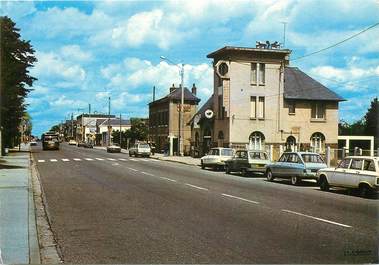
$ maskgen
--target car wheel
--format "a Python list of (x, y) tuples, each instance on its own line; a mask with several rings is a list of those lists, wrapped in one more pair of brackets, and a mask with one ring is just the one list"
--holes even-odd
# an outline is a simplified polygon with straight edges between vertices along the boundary
[(321, 176), (320, 179), (319, 183), (320, 187), (321, 190), (324, 191), (329, 191), (329, 184), (325, 176)]
[(294, 185), (298, 185), (300, 181), (300, 178), (296, 176), (292, 176), (291, 179), (291, 184)]
[(359, 195), (362, 197), (367, 197), (369, 196), (371, 191), (369, 186), (366, 184), (360, 184), (359, 187)]
[(225, 165), (225, 170), (226, 174), (230, 174), (231, 173), (230, 168), (230, 166), (229, 165)]
[(271, 182), (272, 181), (274, 180), (274, 177), (271, 170), (269, 168), (266, 172), (266, 176), (267, 180)]
[(201, 168), (204, 169), (205, 169), (205, 166), (202, 160), (201, 163)]
[(246, 169), (244, 168), (242, 168), (241, 171), (241, 175), (245, 177), (249, 176), (248, 175), (248, 173)]

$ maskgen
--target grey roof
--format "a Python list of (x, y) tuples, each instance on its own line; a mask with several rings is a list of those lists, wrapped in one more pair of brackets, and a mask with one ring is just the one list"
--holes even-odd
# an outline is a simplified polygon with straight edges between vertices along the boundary
[[(109, 125), (112, 126), (116, 126), (114, 127), (120, 126), (120, 119), (114, 119), (114, 118), (109, 120)], [(103, 120), (98, 123), (97, 122), (97, 126), (108, 126), (108, 119), (101, 119)], [(122, 119), (121, 122), (121, 126), (123, 126), (130, 125), (130, 120), (126, 120)]]
[[(155, 101), (149, 103), (149, 105), (154, 103), (163, 102), (169, 100), (181, 100), (181, 90), (183, 90), (179, 87), (180, 88), (175, 88), (171, 93), (162, 98)], [(197, 103), (201, 100), (198, 98), (188, 90), (189, 89), (185, 87), (184, 90), (184, 100), (187, 101), (193, 101)]]
[(285, 67), (284, 82), (284, 99), (303, 100), (312, 100), (335, 101), (346, 101), (344, 99), (334, 92), (309, 76), (300, 70), (296, 67)]
[(205, 112), (208, 108), (209, 109), (213, 110), (213, 93), (208, 100), (204, 104), (191, 119), (188, 123), (188, 124), (192, 124), (192, 123), (194, 119), (197, 115), (200, 115), (200, 119), (204, 118), (205, 116)]

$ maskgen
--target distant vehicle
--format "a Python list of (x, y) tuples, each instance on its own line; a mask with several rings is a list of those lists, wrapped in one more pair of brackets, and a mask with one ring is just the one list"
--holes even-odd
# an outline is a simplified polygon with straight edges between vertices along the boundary
[(42, 134), (42, 149), (44, 150), (48, 150), (50, 149), (55, 150), (59, 150), (59, 134), (55, 133), (51, 133), (50, 132)]
[(85, 143), (84, 144), (84, 148), (93, 148), (93, 144), (92, 144), (88, 142), (87, 142)]
[(225, 169), (227, 174), (234, 172), (240, 172), (244, 177), (250, 173), (259, 173), (264, 174), (266, 170), (266, 165), (270, 163), (270, 161), (266, 152), (257, 150), (238, 150), (234, 156), (229, 160), (225, 161)]
[(37, 144), (38, 143), (34, 140), (33, 140), (31, 141), (30, 142), (30, 146), (36, 146)]
[(341, 187), (351, 189), (358, 189), (361, 196), (365, 197), (379, 190), (379, 157), (361, 156), (351, 156), (345, 158), (334, 168), (330, 168), (320, 169), (317, 174), (318, 181), (321, 190), (328, 191), (330, 187)]
[(224, 169), (225, 167), (225, 162), (233, 157), (234, 151), (232, 148), (228, 148), (216, 147), (218, 148), (214, 148), (210, 149), (209, 154), (205, 155), (206, 156), (201, 157), (201, 168), (203, 169), (206, 167), (210, 167), (214, 169)]
[(82, 141), (79, 141), (77, 144), (78, 147), (84, 147), (86, 143)]
[(140, 156), (144, 156), (149, 157), (151, 154), (151, 149), (149, 144), (143, 143), (136, 143), (130, 148), (129, 149), (129, 155), (130, 157), (134, 155), (135, 157)]
[(114, 143), (114, 144), (107, 146), (107, 152), (111, 153), (115, 152), (116, 153), (120, 153), (121, 151), (121, 149), (119, 145)]
[(317, 179), (316, 175), (318, 170), (328, 167), (320, 155), (316, 153), (306, 152), (284, 152), (278, 161), (267, 165), (266, 168), (266, 177), (268, 181), (272, 181), (276, 178), (290, 178), (291, 184), (296, 185), (300, 183), (302, 179)]
[(72, 140), (69, 140), (68, 144), (71, 145), (77, 145), (77, 142), (75, 140), (71, 139)]

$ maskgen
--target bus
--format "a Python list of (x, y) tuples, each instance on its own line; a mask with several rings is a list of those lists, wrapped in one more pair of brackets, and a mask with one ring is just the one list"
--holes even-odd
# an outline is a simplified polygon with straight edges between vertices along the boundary
[(54, 132), (48, 132), (43, 134), (42, 135), (42, 140), (41, 138), (42, 144), (43, 151), (44, 150), (51, 150), (49, 149), (55, 150), (59, 150), (59, 134)]

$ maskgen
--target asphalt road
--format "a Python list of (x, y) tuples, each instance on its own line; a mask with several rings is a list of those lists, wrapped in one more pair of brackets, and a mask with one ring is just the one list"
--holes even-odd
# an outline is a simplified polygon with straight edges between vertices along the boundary
[(343, 191), (323, 192), (313, 183), (307, 183), (300, 186), (291, 186), (288, 181), (267, 182), (263, 177), (243, 177), (201, 169), (197, 167), (151, 159), (131, 158), (126, 154), (110, 154), (103, 150), (80, 148), (63, 143), (60, 151), (42, 151), (39, 146), (33, 148), (33, 152), (47, 201), (47, 210), (50, 216), (52, 228), (57, 240), (65, 263), (361, 263), (378, 262), (378, 200), (361, 198)]

